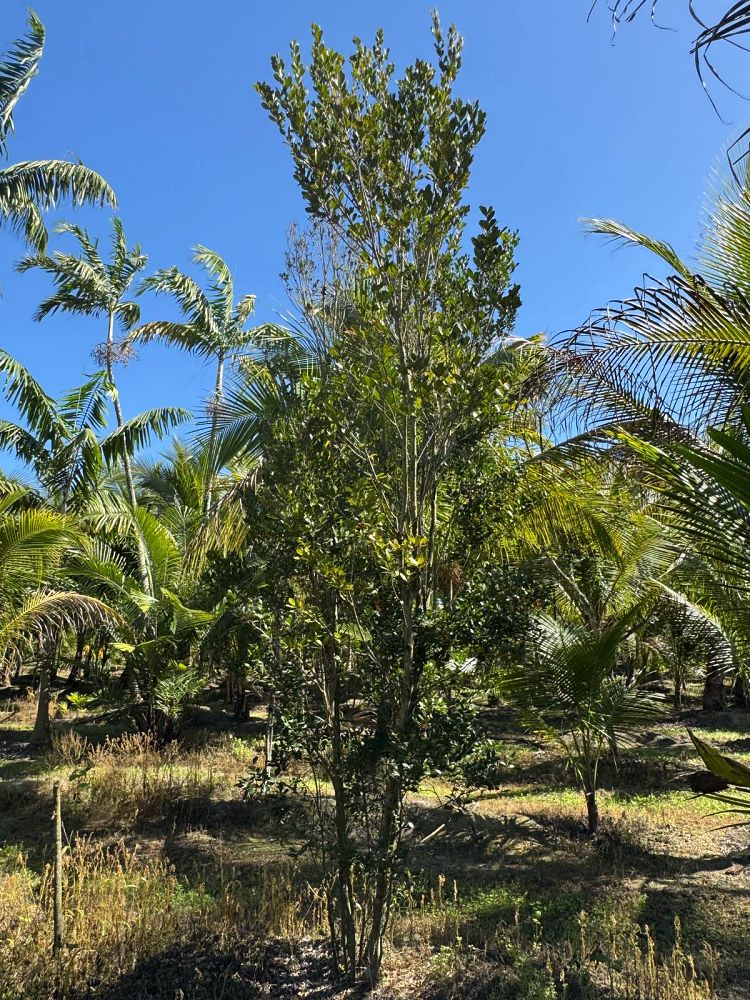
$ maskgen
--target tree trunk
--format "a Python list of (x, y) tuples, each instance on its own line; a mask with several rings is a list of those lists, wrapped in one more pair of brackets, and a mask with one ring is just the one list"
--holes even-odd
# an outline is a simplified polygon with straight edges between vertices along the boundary
[(212, 408), (210, 434), (208, 448), (208, 457), (207, 482), (204, 503), (204, 514), (208, 513), (213, 505), (214, 495), (213, 482), (215, 445), (218, 427), (219, 410), (223, 397), (223, 376), (225, 359), (222, 351), (217, 354), (217, 366), (214, 395), (211, 404)]
[(739, 708), (748, 709), (748, 694), (742, 670), (738, 669), (732, 685), (732, 694), (735, 706)]
[(2, 656), (2, 680), (0, 680), (0, 687), (6, 688), (11, 686), (12, 680), (12, 663), (13, 655), (11, 650), (6, 650)]
[(271, 694), (267, 708), (267, 714), (265, 736), (263, 777), (263, 792), (267, 790), (270, 781), (273, 764), (274, 742), (275, 710), (275, 696)]
[(596, 796), (596, 789), (592, 789), (585, 792), (587, 811), (587, 831), (590, 838), (597, 835), (599, 823), (599, 814)]
[(120, 682), (128, 691), (134, 704), (137, 704), (141, 699), (136, 674), (131, 660), (129, 658), (121, 675)]
[(715, 711), (723, 709), (726, 704), (726, 696), (723, 671), (715, 669), (708, 669), (706, 675), (702, 700), (702, 706), (705, 711)]
[[(124, 425), (124, 418), (114, 377), (113, 366), (114, 330), (115, 314), (111, 311), (108, 316), (107, 348), (107, 375), (112, 387), (112, 396), (117, 425), (120, 431)], [(123, 455), (123, 465), (129, 501), (134, 515), (137, 509), (137, 500), (132, 470), (131, 458), (128, 449), (124, 446)], [(145, 593), (150, 594), (150, 587), (147, 561), (142, 541), (139, 534), (137, 545), (138, 563), (138, 570), (142, 589)]]
[(50, 669), (48, 657), (43, 657), (40, 666), (40, 673), (36, 716), (34, 728), (30, 741), (31, 746), (42, 747), (49, 745), (50, 739), (49, 704), (50, 696)]
[(80, 675), (83, 658), (86, 634), (82, 629), (77, 632), (76, 646), (76, 650), (73, 663), (68, 678), (68, 685), (72, 686), (76, 684)]

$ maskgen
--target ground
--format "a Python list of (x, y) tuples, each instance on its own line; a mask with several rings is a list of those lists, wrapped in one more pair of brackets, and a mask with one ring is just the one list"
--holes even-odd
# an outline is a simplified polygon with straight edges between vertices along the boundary
[[(501, 740), (504, 765), (500, 786), (455, 800), (448, 785), (427, 781), (410, 803), (409, 876), (401, 893), (380, 997), (573, 998), (750, 999), (750, 827), (732, 825), (738, 817), (714, 815), (717, 806), (686, 791), (684, 775), (699, 766), (687, 733), (687, 725), (727, 754), (750, 763), (750, 714), (740, 710), (709, 715), (690, 705), (679, 718), (637, 735), (637, 742), (602, 772), (602, 834), (594, 842), (584, 836), (584, 801), (558, 755), (521, 733), (503, 709), (487, 709), (484, 720), (489, 733)], [(54, 751), (39, 757), (30, 752), (31, 703), (0, 715), (0, 956), (0, 998), (75, 997), (137, 998), (344, 997), (331, 981), (327, 952), (320, 936), (321, 903), (283, 804), (247, 799), (238, 783), (257, 757), (262, 725), (260, 711), (238, 724), (217, 698), (185, 731), (182, 747), (158, 751), (93, 709), (58, 723)], [(67, 838), (66, 945), (62, 958), (50, 960), (49, 884), (51, 783), (61, 780)]]

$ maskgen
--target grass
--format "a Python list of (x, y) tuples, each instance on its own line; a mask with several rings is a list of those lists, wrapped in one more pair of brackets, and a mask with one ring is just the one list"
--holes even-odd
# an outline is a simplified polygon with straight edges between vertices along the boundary
[[(88, 716), (58, 721), (53, 751), (34, 759), (24, 749), (28, 731), (14, 715), (0, 729), (0, 840), (13, 845), (0, 852), (0, 998), (105, 996), (110, 1000), (151, 996), (306, 996), (303, 980), (324, 985), (329, 975), (325, 950), (318, 944), (323, 922), (315, 874), (272, 799), (245, 801), (237, 782), (259, 755), (258, 719), (224, 733), (217, 724), (187, 732), (181, 746), (164, 748)], [(503, 754), (509, 765), (499, 788), (474, 794), (464, 810), (450, 808), (449, 787), (428, 781), (409, 805), (415, 831), (390, 939), (382, 997), (624, 1000), (708, 1000), (748, 998), (750, 878), (741, 860), (749, 842), (744, 830), (720, 828), (727, 820), (710, 816), (714, 807), (682, 790), (681, 776), (696, 765), (684, 729), (670, 724), (642, 735), (639, 744), (622, 755), (618, 773), (604, 771), (601, 798), (603, 831), (596, 843), (583, 837), (583, 800), (559, 758), (505, 727)], [(51, 782), (63, 783), (66, 854), (66, 948), (60, 958), (51, 959), (49, 814)], [(695, 730), (742, 760), (748, 719), (725, 716), (695, 720)]]

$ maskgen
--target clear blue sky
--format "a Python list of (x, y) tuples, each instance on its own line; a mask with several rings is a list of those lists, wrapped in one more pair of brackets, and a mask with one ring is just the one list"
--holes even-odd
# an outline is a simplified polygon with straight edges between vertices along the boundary
[[(48, 43), (40, 72), (18, 108), (10, 159), (75, 155), (104, 174), (117, 191), (128, 239), (140, 242), (154, 266), (189, 267), (190, 247), (199, 241), (221, 252), (234, 269), (238, 291), (256, 293), (259, 319), (273, 318), (285, 305), (279, 278), (286, 228), (304, 216), (287, 153), (252, 89), (253, 81), (269, 77), (269, 58), (296, 37), (306, 45), (312, 19), (323, 25), (328, 41), (347, 52), (354, 33), (368, 40), (381, 25), (398, 66), (430, 52), (430, 2), (382, 0), (374, 5), (331, 0), (260, 3), (244, 0), (64, 0), (37, 0), (36, 9), (47, 27)], [(708, 172), (750, 111), (750, 107), (717, 89), (727, 123), (718, 119), (701, 91), (688, 52), (691, 24), (677, 15), (683, 4), (664, 5), (674, 16), (675, 33), (656, 31), (647, 21), (622, 29), (614, 40), (605, 6), (587, 23), (588, 0), (446, 0), (439, 8), (444, 23), (454, 20), (465, 39), (465, 68), (458, 85), (463, 96), (479, 99), (488, 114), (488, 130), (477, 157), (471, 193), (472, 204), (493, 203), (501, 221), (520, 231), (519, 266), (523, 303), (516, 332), (559, 331), (581, 322), (592, 308), (629, 291), (649, 262), (641, 253), (617, 251), (581, 231), (581, 216), (609, 215), (670, 240), (686, 255), (693, 250)], [(43, 275), (15, 275), (12, 266), (24, 248), (7, 234), (0, 234), (0, 343), (27, 364), (49, 391), (59, 393), (95, 367), (89, 351), (105, 334), (93, 321), (61, 317), (34, 324), (31, 313), (48, 285)], [(126, 416), (160, 403), (197, 407), (209, 390), (210, 374), (198, 361), (151, 345), (120, 377)], [(24, 29), (26, 4), (4, 0), (0, 36), (3, 48)], [(107, 235), (108, 215), (89, 211), (74, 214), (94, 231)], [(168, 306), (144, 297), (144, 319), (164, 316)], [(65, 206), (48, 221), (73, 216)]]

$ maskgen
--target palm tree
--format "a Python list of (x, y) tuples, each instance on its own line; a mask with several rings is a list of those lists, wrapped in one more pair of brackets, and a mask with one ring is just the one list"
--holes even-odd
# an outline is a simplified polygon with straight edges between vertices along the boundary
[(0, 349), (0, 375), (5, 381), (4, 392), (7, 399), (18, 408), (23, 423), (0, 419), (0, 446), (10, 449), (21, 460), (30, 465), (47, 500), (63, 512), (83, 509), (98, 489), (104, 464), (113, 465), (147, 444), (153, 434), (161, 438), (176, 422), (189, 418), (187, 411), (159, 408), (145, 412), (124, 423), (111, 433), (101, 436), (106, 427), (107, 408), (113, 389), (106, 370), (95, 373), (87, 381), (56, 400), (49, 396), (23, 365)]
[(588, 219), (588, 229), (622, 244), (644, 248), (672, 272), (663, 280), (649, 279), (629, 297), (595, 310), (559, 353), (559, 402), (570, 410), (580, 429), (582, 408), (589, 435), (626, 424), (641, 435), (693, 439), (709, 426), (736, 420), (740, 403), (747, 397), (750, 384), (750, 156), (744, 156), (744, 172), (726, 179), (707, 214), (699, 245), (697, 269), (685, 262), (670, 244), (634, 230), (614, 220)]
[[(160, 698), (169, 703), (176, 691), (188, 692), (187, 677), (198, 683), (201, 678), (195, 667), (195, 648), (214, 620), (214, 612), (188, 606), (185, 602), (195, 597), (199, 589), (191, 569), (190, 548), (194, 543), (201, 518), (200, 510), (192, 512), (181, 504), (164, 502), (154, 512), (141, 505), (134, 509), (113, 495), (100, 494), (81, 520), (88, 531), (87, 541), (71, 559), (69, 571), (81, 590), (108, 602), (119, 610), (126, 625), (127, 641), (112, 645), (127, 658), (125, 675), (135, 700), (142, 696), (148, 708), (148, 725), (164, 734), (162, 724), (170, 722), (160, 712)], [(145, 554), (147, 577), (145, 584), (139, 578), (141, 554)], [(189, 674), (180, 671), (181, 660), (191, 670)]]
[[(698, 572), (694, 574), (693, 588), (702, 603), (720, 622), (733, 650), (733, 660), (741, 666), (750, 656), (750, 602), (747, 597), (747, 577), (750, 565), (750, 408), (742, 407), (742, 424), (731, 430), (709, 429), (707, 442), (662, 447), (628, 435), (622, 435), (652, 474), (651, 484), (659, 499), (659, 515), (669, 528), (701, 561)], [(726, 666), (720, 662), (707, 673), (704, 707), (721, 707)]]
[[(0, 653), (3, 657), (12, 652), (24, 652), (30, 640), (39, 638), (54, 645), (60, 634), (70, 628), (81, 628), (117, 617), (106, 604), (94, 596), (83, 595), (70, 589), (60, 589), (53, 584), (61, 570), (65, 556), (80, 542), (80, 533), (69, 516), (42, 506), (33, 505), (33, 499), (25, 490), (9, 490), (0, 499)], [(50, 662), (43, 656), (40, 666), (39, 696), (32, 742), (40, 745), (48, 739)]]
[[(39, 160), (15, 163), (0, 169), (0, 224), (5, 224), (24, 235), (26, 241), (41, 251), (46, 245), (47, 235), (42, 216), (43, 212), (52, 208), (63, 198), (70, 198), (74, 206), (85, 204), (116, 205), (116, 199), (112, 190), (102, 177), (81, 163), (58, 160)], [(14, 43), (0, 63), (0, 155), (7, 157), (7, 138), (14, 128), (13, 115), (17, 104), (37, 72), (44, 48), (46, 30), (33, 10), (29, 14), (27, 35)]]
[[(130, 505), (135, 509), (137, 502), (128, 437), (114, 374), (115, 362), (128, 360), (130, 349), (127, 341), (117, 345), (114, 336), (116, 322), (126, 334), (140, 319), (140, 307), (126, 296), (136, 276), (146, 267), (148, 259), (138, 245), (128, 248), (122, 223), (116, 216), (112, 221), (112, 236), (110, 260), (105, 263), (99, 251), (98, 241), (91, 238), (86, 230), (68, 223), (61, 224), (56, 231), (72, 235), (81, 249), (78, 255), (56, 251), (50, 256), (39, 253), (25, 258), (17, 265), (20, 272), (38, 268), (51, 275), (56, 291), (39, 305), (34, 318), (39, 321), (57, 312), (103, 318), (106, 322), (106, 341), (95, 349), (94, 356), (99, 363), (104, 365), (122, 447), (120, 451)], [(185, 410), (164, 407), (150, 412), (150, 424), (165, 430), (178, 424), (189, 416)]]
[[(246, 326), (254, 308), (255, 296), (246, 295), (235, 301), (234, 282), (228, 265), (216, 252), (199, 245), (194, 248), (194, 262), (204, 267), (211, 281), (206, 293), (195, 280), (179, 271), (176, 267), (161, 270), (143, 282), (140, 290), (172, 295), (182, 311), (184, 322), (157, 321), (145, 324), (131, 334), (129, 340), (144, 342), (159, 340), (175, 345), (199, 357), (216, 359), (216, 369), (214, 395), (209, 404), (210, 422), (207, 456), (212, 472), (218, 472), (214, 459), (217, 428), (224, 396), (225, 363), (258, 338), (258, 332)], [(206, 511), (212, 504), (212, 489), (209, 485), (205, 501)]]
[(597, 833), (599, 821), (597, 795), (599, 766), (603, 754), (628, 738), (633, 729), (657, 719), (661, 709), (656, 698), (645, 691), (638, 676), (630, 680), (616, 671), (618, 652), (636, 624), (637, 614), (632, 610), (615, 617), (603, 630), (593, 630), (586, 625), (570, 626), (546, 616), (537, 617), (531, 639), (531, 650), (526, 662), (503, 670), (499, 692), (519, 710), (525, 725), (536, 734), (561, 748), (581, 786), (586, 800), (589, 836)]

